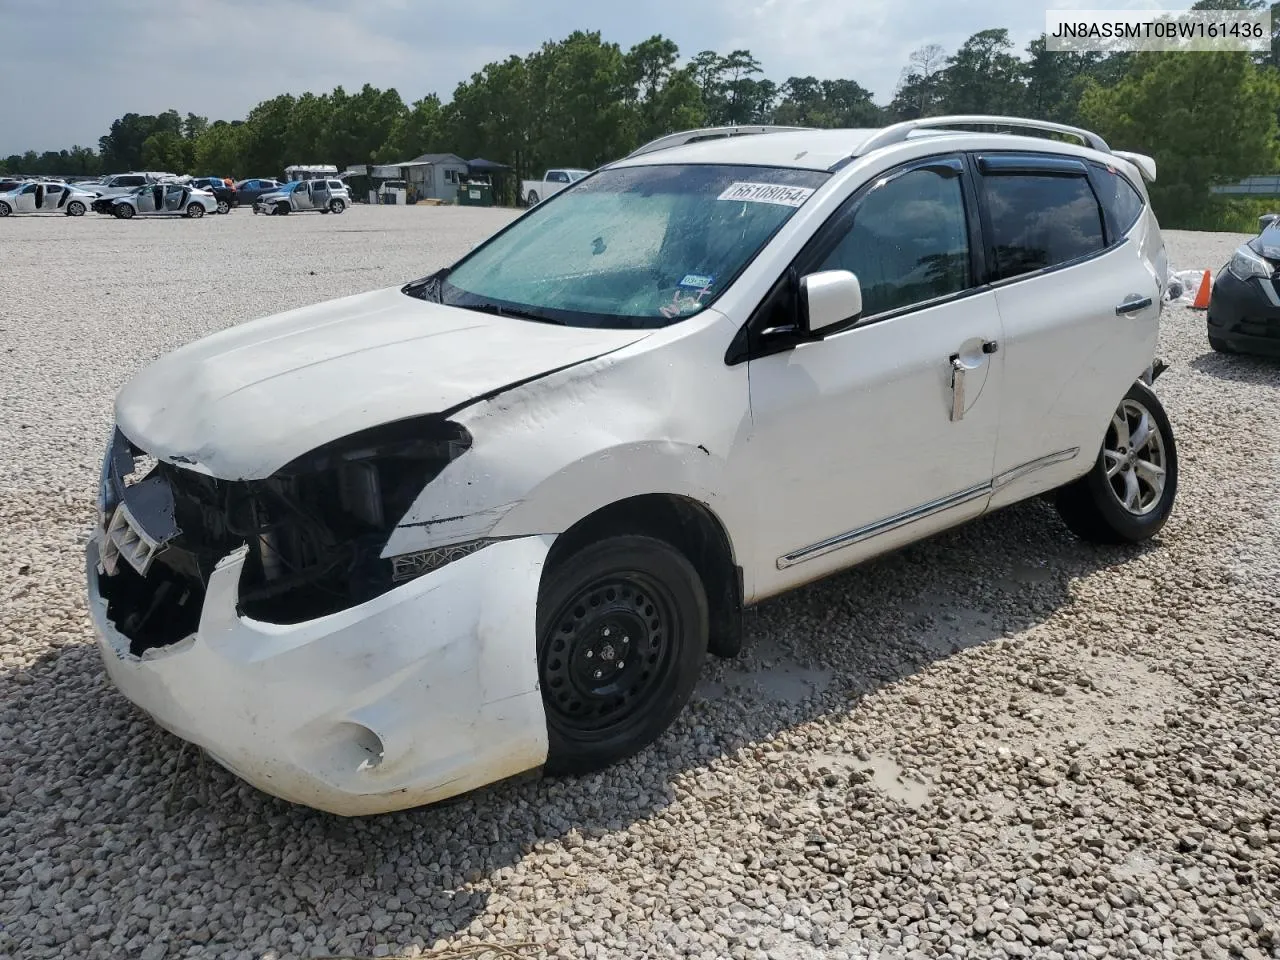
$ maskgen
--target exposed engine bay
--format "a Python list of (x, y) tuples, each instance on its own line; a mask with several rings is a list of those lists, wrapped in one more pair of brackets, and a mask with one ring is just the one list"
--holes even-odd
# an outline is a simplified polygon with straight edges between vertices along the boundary
[(428, 483), (471, 446), (471, 438), (462, 426), (438, 417), (420, 417), (383, 425), (331, 443), (294, 460), (265, 480), (223, 480), (173, 463), (152, 461), (117, 429), (104, 463), (101, 495), (103, 558), (102, 590), (111, 619), (130, 640), (132, 654), (175, 643), (196, 631), (210, 574), (222, 559), (244, 545), (248, 550), (239, 587), (239, 613), (256, 620), (287, 625), (331, 614), (377, 597), (408, 577), (431, 569), (431, 564), (379, 557), (393, 529)]

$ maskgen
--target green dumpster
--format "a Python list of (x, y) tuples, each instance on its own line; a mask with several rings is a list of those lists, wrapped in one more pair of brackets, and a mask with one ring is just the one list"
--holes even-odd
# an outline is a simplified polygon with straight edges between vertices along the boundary
[(493, 188), (491, 184), (483, 183), (464, 183), (458, 188), (458, 204), (465, 206), (494, 206)]

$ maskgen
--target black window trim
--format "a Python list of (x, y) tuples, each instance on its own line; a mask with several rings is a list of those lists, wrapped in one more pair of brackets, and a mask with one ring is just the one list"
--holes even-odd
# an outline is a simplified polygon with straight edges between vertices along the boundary
[[(1070, 173), (1058, 160), (1078, 158), (1065, 158), (1058, 154), (1044, 154), (1031, 151), (988, 151), (970, 153), (975, 171), (975, 186), (978, 190), (978, 206), (984, 239), (983, 248), (987, 260), (986, 288), (997, 289), (1045, 276), (1051, 273), (1077, 266), (1108, 254), (1129, 242), (1126, 236), (1113, 237), (1111, 219), (1098, 194), (1097, 188), (1087, 163), (1080, 159), (1080, 173)], [(996, 260), (993, 247), (994, 233), (990, 218), (990, 213), (981, 188), (988, 176), (1015, 175), (1028, 173), (1055, 176), (1076, 177), (1086, 180), (1101, 214), (1104, 246), (1098, 250), (1033, 271), (1006, 278), (996, 278)], [(980, 168), (982, 158), (1016, 154), (1022, 163), (985, 175)], [(1038, 168), (1033, 164), (1041, 158), (1048, 162)]]
[[(725, 353), (725, 365), (731, 366), (791, 350), (803, 343), (816, 342), (835, 335), (967, 298), (986, 291), (988, 271), (983, 231), (976, 214), (980, 212), (972, 157), (965, 153), (948, 151), (905, 162), (882, 173), (857, 188), (818, 228), (752, 311), (747, 321), (738, 330)], [(876, 189), (913, 171), (944, 166), (957, 172), (961, 183), (970, 253), (970, 286), (963, 290), (868, 316), (861, 316), (827, 328), (817, 334), (805, 335), (796, 327), (792, 336), (782, 331), (765, 343), (759, 342), (757, 326), (764, 322), (767, 308), (785, 285), (792, 286), (789, 296), (797, 299), (800, 279), (810, 273), (827, 256), (850, 225), (866, 196)], [(798, 321), (799, 302), (792, 307)]]

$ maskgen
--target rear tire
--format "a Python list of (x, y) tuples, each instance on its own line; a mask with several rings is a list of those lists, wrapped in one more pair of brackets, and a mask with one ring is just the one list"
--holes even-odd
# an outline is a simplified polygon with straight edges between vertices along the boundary
[(1055, 504), (1066, 525), (1078, 536), (1087, 541), (1106, 544), (1138, 543), (1153, 537), (1166, 523), (1176, 498), (1178, 467), (1176, 447), (1171, 424), (1156, 394), (1141, 381), (1132, 385), (1108, 426), (1098, 458), (1090, 472), (1058, 493)]
[(537, 621), (539, 681), (547, 719), (548, 757), (544, 769), (551, 774), (585, 773), (605, 767), (637, 752), (656, 740), (685, 706), (698, 679), (708, 645), (709, 625), (708, 603), (701, 579), (689, 560), (668, 542), (645, 536), (627, 535), (607, 538), (582, 549), (545, 572), (539, 593)]
[(221, 215), (229, 214), (231, 207), (229, 201), (221, 200), (217, 204), (217, 213)]
[(193, 202), (186, 208), (186, 216), (190, 218), (197, 219), (203, 217), (205, 213), (204, 206), (197, 202)]
[(536, 191), (530, 191), (527, 196), (526, 201), (527, 207), (534, 207), (539, 201), (539, 197)]
[(0, 217), (7, 217), (12, 213), (12, 209), (8, 203), (0, 200)]
[(1208, 340), (1210, 347), (1216, 352), (1227, 354), (1236, 353), (1230, 346), (1228, 342), (1219, 338), (1209, 335)]

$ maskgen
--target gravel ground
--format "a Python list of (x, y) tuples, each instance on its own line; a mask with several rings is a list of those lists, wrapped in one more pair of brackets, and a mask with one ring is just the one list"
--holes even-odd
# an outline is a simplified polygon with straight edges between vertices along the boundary
[[(256, 792), (153, 726), (105, 682), (84, 610), (81, 551), (113, 392), (139, 365), (193, 337), (271, 311), (406, 280), (450, 259), (510, 215), (496, 210), (356, 208), (342, 217), (208, 218), (200, 222), (10, 219), (0, 233), (0, 418), (0, 924), (0, 956), (113, 958), (388, 956), (485, 939), (544, 942), (547, 955), (566, 957), (965, 957), (1280, 956), (1280, 656), (1280, 515), (1280, 363), (1211, 355), (1198, 313), (1168, 311), (1161, 350), (1173, 367), (1158, 384), (1176, 427), (1183, 465), (1179, 505), (1160, 539), (1144, 549), (1096, 549), (1073, 539), (1044, 502), (1028, 503), (760, 607), (749, 616), (750, 652), (738, 661), (710, 663), (695, 702), (660, 745), (612, 771), (569, 781), (525, 777), (438, 807), (352, 822), (293, 807)], [(1169, 234), (1175, 266), (1218, 266), (1241, 237)]]

